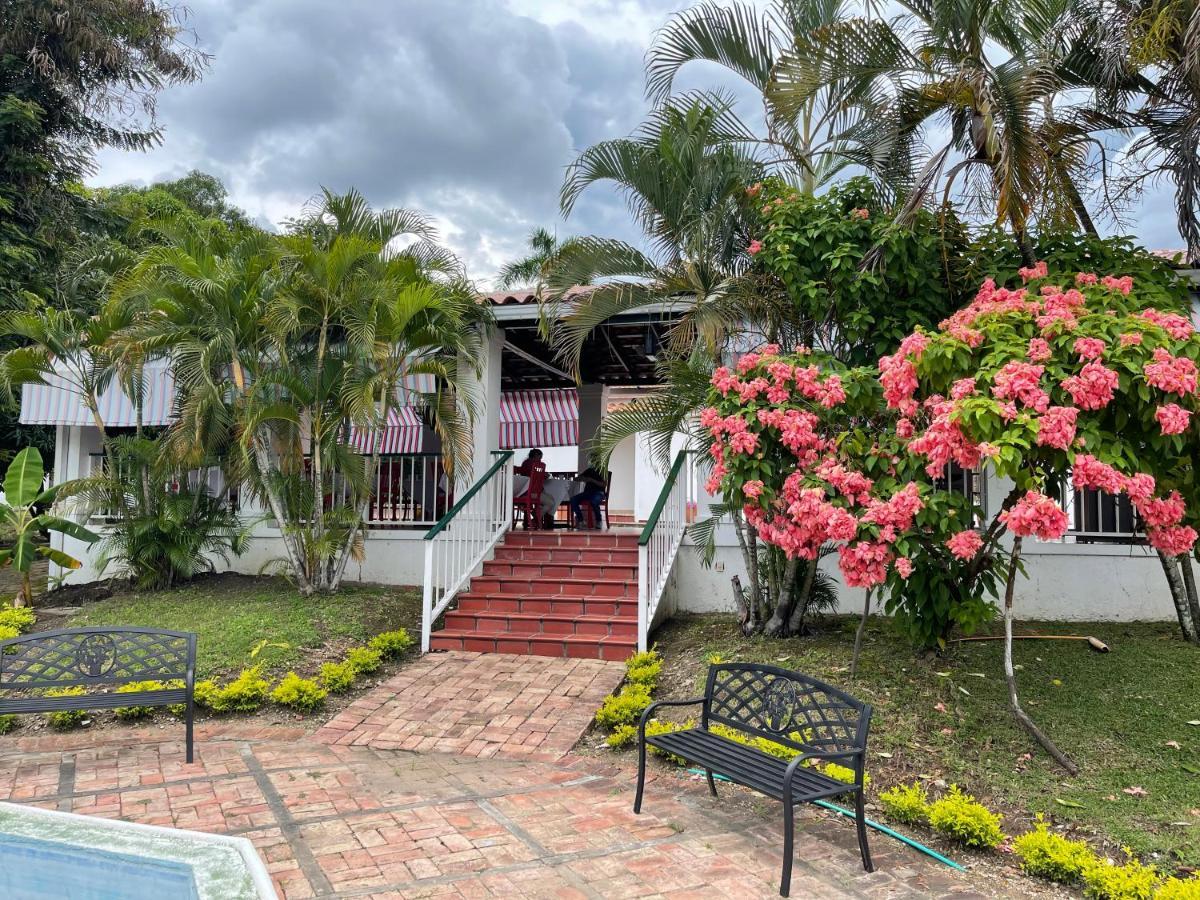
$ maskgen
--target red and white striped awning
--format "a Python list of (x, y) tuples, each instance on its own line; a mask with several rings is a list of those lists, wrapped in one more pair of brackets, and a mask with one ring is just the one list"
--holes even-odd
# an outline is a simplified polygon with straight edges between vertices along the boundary
[[(386, 455), (422, 452), (424, 425), (420, 417), (412, 407), (404, 406), (389, 410), (387, 426), (384, 428), (382, 442), (378, 452)], [(351, 431), (349, 443), (359, 453), (367, 455), (374, 451), (373, 430), (354, 427)]]
[[(43, 384), (23, 384), (19, 423), (31, 425), (93, 426), (96, 422), (84, 403), (78, 389), (70, 378), (50, 373)], [(143, 378), (144, 388), (142, 425), (159, 426), (169, 424), (174, 418), (174, 379), (167, 361), (155, 361), (145, 364)], [(114, 380), (98, 399), (98, 411), (106, 427), (132, 427), (137, 425), (137, 411), (134, 403)]]
[(574, 389), (515, 391), (501, 394), (500, 409), (500, 449), (566, 446), (578, 445), (579, 438), (578, 392)]

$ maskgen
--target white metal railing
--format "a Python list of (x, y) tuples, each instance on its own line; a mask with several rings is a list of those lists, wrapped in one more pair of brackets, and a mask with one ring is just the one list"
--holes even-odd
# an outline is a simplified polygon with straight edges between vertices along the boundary
[(513, 451), (494, 451), (496, 461), (441, 518), (425, 536), (425, 549), (421, 644), (422, 652), (428, 652), (433, 623), (447, 608), (457, 593), (469, 580), (493, 548), (510, 528), (513, 508)]
[[(445, 473), (443, 456), (439, 453), (383, 454), (379, 459), (366, 516), (368, 528), (387, 528), (393, 526), (430, 526), (436, 524), (452, 503), (452, 493)], [(353, 504), (353, 488), (336, 470), (332, 475), (330, 489), (325, 498), (326, 508)]]
[(688, 460), (689, 452), (684, 450), (677, 455), (654, 507), (638, 540), (638, 651), (647, 650), (648, 634), (671, 576), (674, 564), (681, 546), (691, 512), (694, 508), (693, 491), (694, 468)]

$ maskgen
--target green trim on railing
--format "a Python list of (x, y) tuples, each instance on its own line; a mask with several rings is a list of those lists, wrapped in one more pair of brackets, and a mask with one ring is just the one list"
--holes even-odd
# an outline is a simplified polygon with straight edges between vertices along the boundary
[(648, 544), (670, 493), (681, 470), (689, 451), (685, 449), (680, 451), (675, 460), (649, 517), (638, 539), (638, 545), (644, 545)]
[(504, 450), (491, 452), (499, 457), (486, 472), (468, 490), (465, 495), (452, 506), (443, 516), (424, 536), (424, 540), (431, 540), (449, 525), (451, 521), (462, 509), (467, 503), (500, 468), (515, 455), (513, 450)]

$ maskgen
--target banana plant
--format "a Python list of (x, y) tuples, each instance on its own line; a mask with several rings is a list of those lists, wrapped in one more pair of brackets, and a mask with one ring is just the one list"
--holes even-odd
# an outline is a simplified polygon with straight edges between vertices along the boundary
[(44, 472), (43, 460), (37, 447), (27, 447), (16, 455), (9, 466), (3, 482), (4, 498), (0, 503), (0, 532), (12, 538), (12, 546), (0, 550), (0, 569), (11, 566), (22, 575), (22, 588), (13, 605), (28, 606), (32, 600), (32, 584), (30, 572), (34, 559), (39, 556), (67, 569), (79, 569), (83, 563), (61, 550), (35, 543), (35, 536), (44, 531), (55, 531), (90, 544), (98, 540), (99, 536), (78, 523), (37, 510), (47, 510), (52, 507), (58, 494), (66, 485), (56, 485), (42, 491)]

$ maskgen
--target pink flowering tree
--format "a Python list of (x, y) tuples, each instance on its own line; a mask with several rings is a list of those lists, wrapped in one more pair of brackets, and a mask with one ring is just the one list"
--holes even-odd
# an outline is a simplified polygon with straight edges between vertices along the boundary
[[(1050, 277), (1043, 263), (1020, 272), (1027, 286), (1011, 290), (986, 282), (972, 303), (942, 323), (934, 334), (914, 333), (893, 353), (878, 362), (886, 403), (899, 414), (898, 427), (907, 436), (906, 451), (922, 459), (932, 473), (951, 461), (963, 467), (984, 467), (1013, 484), (991, 521), (970, 535), (954, 538), (958, 553), (982, 553), (1003, 539), (1012, 543), (1004, 594), (1005, 668), (1011, 708), (1022, 725), (1071, 772), (1075, 766), (1032, 722), (1019, 703), (1011, 655), (1015, 589), (1024, 540), (1059, 540), (1067, 531), (1070, 519), (1056, 498), (1069, 478), (1076, 488), (1128, 496), (1164, 566), (1185, 564), (1188, 574), (1197, 538), (1194, 469), (1199, 339), (1182, 311), (1145, 306), (1131, 278), (1089, 274)], [(1198, 613), (1183, 590), (1174, 596), (1185, 636), (1194, 641)]]
[[(836, 546), (845, 583), (869, 589), (904, 583), (950, 559), (972, 587), (995, 588), (986, 576), (1003, 564), (1004, 666), (1012, 711), (1020, 723), (1070, 772), (1076, 768), (1021, 708), (1012, 661), (1014, 602), (1024, 540), (1060, 540), (1070, 521), (1057, 498), (1065, 484), (1128, 496), (1161, 559), (1190, 574), (1196, 533), (1195, 420), (1200, 342), (1182, 311), (1147, 306), (1130, 278), (1084, 274), (1054, 280), (1041, 264), (1021, 272), (1028, 286), (1007, 290), (987, 281), (972, 302), (932, 331), (915, 331), (879, 362), (876, 382), (859, 369), (839, 369), (767, 347), (713, 373), (711, 403), (700, 421), (711, 436), (714, 467), (708, 490), (721, 493), (743, 515), (747, 531), (797, 560), (816, 560), (823, 547)], [(964, 498), (940, 487), (936, 480), (951, 466), (989, 471), (1013, 486), (988, 520)], [(1193, 640), (1199, 616), (1184, 590), (1175, 596), (1184, 634)]]
[[(802, 602), (821, 556), (835, 549), (845, 583), (867, 589), (867, 609), (874, 589), (886, 592), (888, 609), (921, 645), (942, 645), (955, 625), (968, 632), (994, 615), (987, 596), (994, 595), (1005, 552), (994, 545), (987, 553), (966, 552), (962, 542), (980, 513), (963, 494), (938, 487), (920, 460), (905, 451), (899, 413), (884, 404), (882, 386), (874, 368), (850, 368), (806, 350), (785, 354), (770, 345), (740, 358), (734, 368), (719, 368), (713, 375), (709, 406), (700, 413), (700, 424), (708, 432), (714, 465), (707, 490), (723, 496), (732, 512), (752, 584), (761, 580), (769, 584), (770, 609), (746, 609), (747, 632), (760, 629), (769, 635), (793, 634), (799, 613), (788, 591), (798, 576), (802, 581), (797, 602)], [(756, 571), (759, 541), (782, 552), (788, 564), (775, 579)]]

